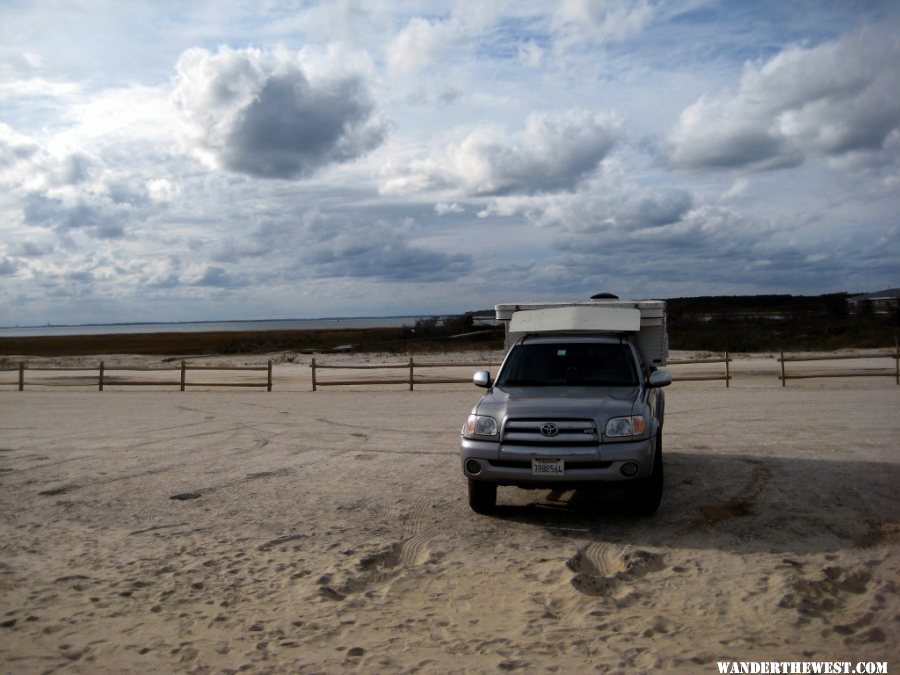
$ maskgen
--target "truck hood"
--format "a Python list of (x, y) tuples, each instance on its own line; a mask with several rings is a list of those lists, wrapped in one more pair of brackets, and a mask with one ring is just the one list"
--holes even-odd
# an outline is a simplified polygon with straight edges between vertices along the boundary
[(496, 387), (484, 395), (473, 409), (473, 413), (492, 416), (500, 422), (506, 418), (575, 419), (593, 419), (601, 430), (609, 418), (631, 415), (640, 392), (640, 387), (512, 387), (504, 388)]

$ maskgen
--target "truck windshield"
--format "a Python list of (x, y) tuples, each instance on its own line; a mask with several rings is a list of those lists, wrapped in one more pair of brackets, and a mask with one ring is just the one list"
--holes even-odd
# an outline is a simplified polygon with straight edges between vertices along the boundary
[(572, 343), (524, 343), (516, 346), (510, 354), (497, 381), (497, 386), (637, 386), (638, 378), (634, 361), (626, 344)]

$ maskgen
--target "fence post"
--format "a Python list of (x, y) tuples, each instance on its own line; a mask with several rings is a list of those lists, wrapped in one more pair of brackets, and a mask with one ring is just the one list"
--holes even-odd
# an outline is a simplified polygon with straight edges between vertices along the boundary
[(414, 362), (413, 357), (410, 357), (409, 362), (409, 391), (414, 391)]
[(730, 388), (730, 378), (731, 380), (730, 371), (730, 360), (728, 350), (725, 353), (725, 374), (726, 388)]
[(900, 385), (900, 344), (895, 347), (895, 356), (894, 354), (895, 362), (895, 384)]
[(784, 353), (782, 350), (780, 359), (781, 365), (781, 373), (782, 387), (786, 386), (785, 370)]
[(272, 391), (272, 371), (273, 363), (270, 358), (267, 365), (268, 366), (267, 371), (267, 391), (270, 392)]
[(104, 362), (101, 360), (99, 367), (99, 391), (103, 392), (104, 386)]
[(18, 390), (23, 392), (24, 388), (24, 376), (25, 366), (24, 362), (20, 362), (19, 367), (19, 377)]
[(316, 380), (316, 361), (315, 357), (313, 357), (310, 364), (312, 376), (312, 391), (317, 391)]
[(181, 362), (180, 385), (180, 391), (184, 392), (186, 387), (186, 362), (182, 358)]

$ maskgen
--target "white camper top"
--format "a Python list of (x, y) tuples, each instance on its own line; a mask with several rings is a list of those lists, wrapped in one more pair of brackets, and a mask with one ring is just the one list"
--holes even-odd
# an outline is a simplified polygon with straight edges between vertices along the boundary
[(641, 314), (637, 308), (609, 307), (588, 307), (575, 305), (515, 311), (509, 321), (509, 333), (572, 332), (636, 332), (640, 330)]
[(636, 340), (646, 360), (654, 366), (665, 366), (668, 353), (665, 301), (655, 300), (604, 300), (557, 302), (531, 302), (499, 304), (495, 306), (496, 319), (506, 323), (507, 335), (507, 348), (525, 335), (537, 333), (581, 333), (585, 334), (610, 333), (636, 333)]
[(495, 308), (496, 320), (509, 321), (514, 313), (521, 311), (567, 307), (615, 308), (624, 308), (639, 309), (642, 321), (648, 319), (665, 317), (665, 301), (659, 300), (612, 300), (602, 299), (600, 300), (575, 301), (526, 302), (497, 304)]

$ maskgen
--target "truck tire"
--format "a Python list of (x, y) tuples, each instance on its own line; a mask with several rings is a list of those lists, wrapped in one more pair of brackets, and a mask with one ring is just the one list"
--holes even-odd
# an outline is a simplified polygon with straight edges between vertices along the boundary
[(653, 469), (651, 475), (644, 479), (630, 483), (626, 487), (625, 493), (626, 507), (631, 514), (638, 516), (651, 516), (657, 511), (661, 501), (664, 481), (663, 476), (662, 441), (661, 432), (657, 432)]
[(497, 488), (496, 483), (474, 480), (470, 478), (468, 482), (469, 505), (475, 513), (486, 514), (491, 513), (495, 508), (496, 504)]

